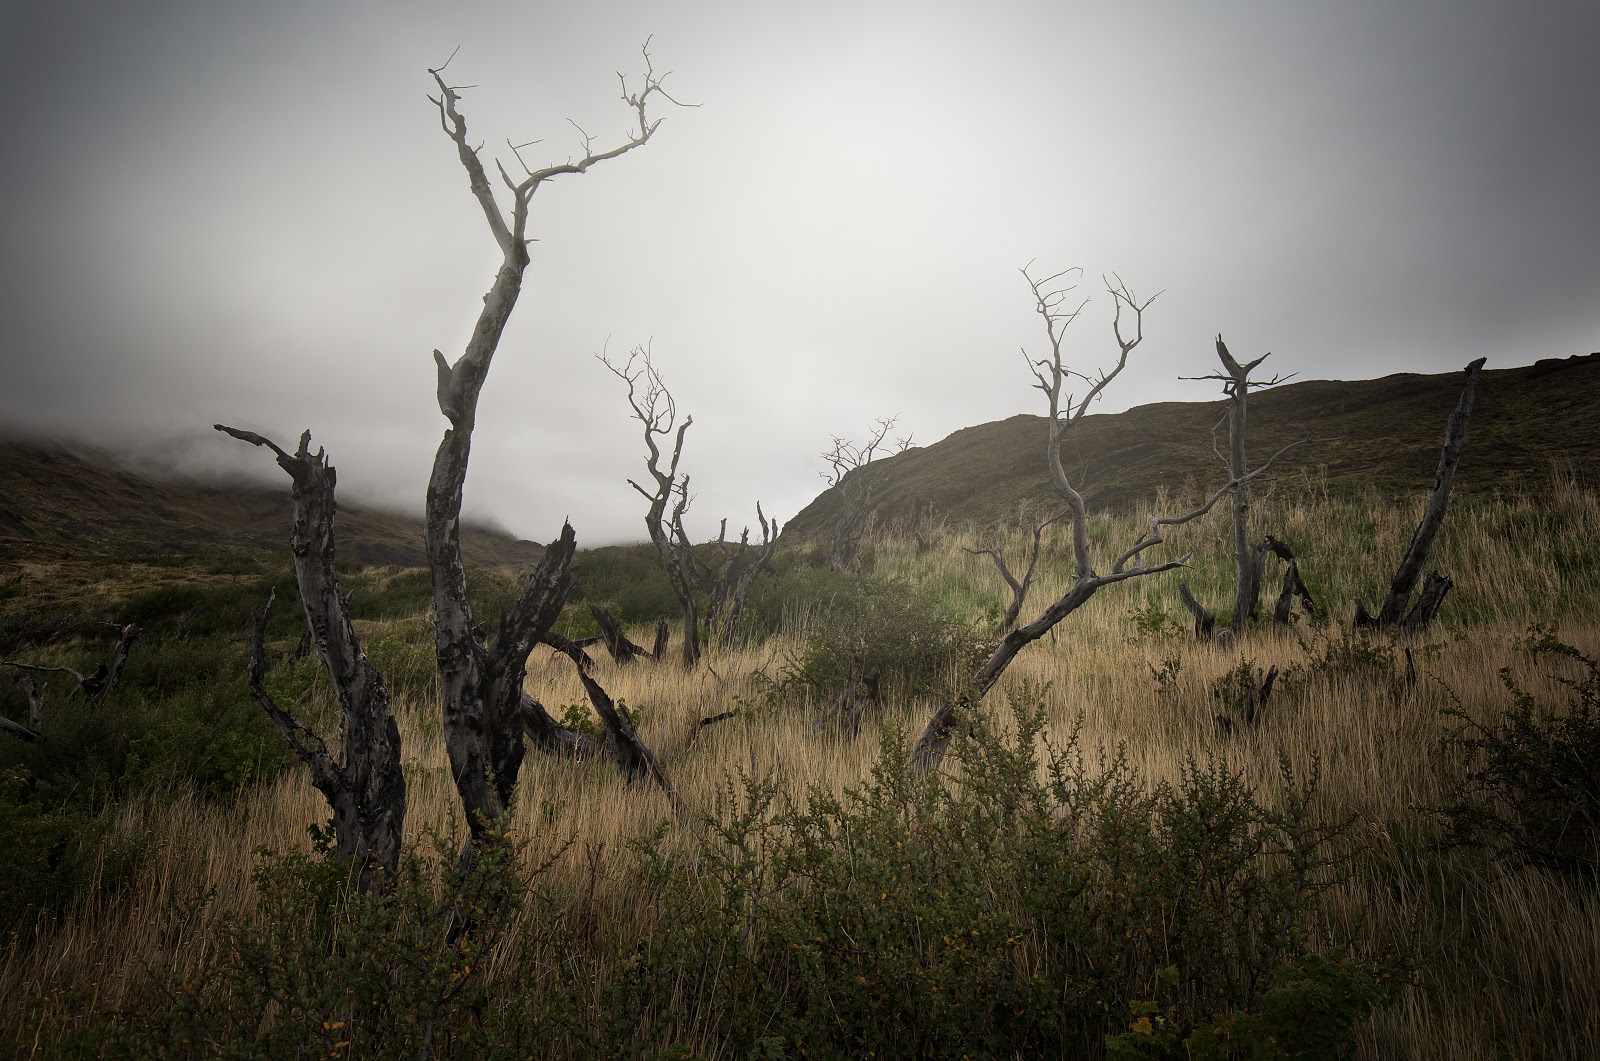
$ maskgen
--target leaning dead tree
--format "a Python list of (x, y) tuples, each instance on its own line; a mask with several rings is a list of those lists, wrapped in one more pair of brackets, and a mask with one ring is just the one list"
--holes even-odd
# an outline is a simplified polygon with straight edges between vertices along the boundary
[[(1009, 631), (959, 695), (950, 699), (931, 717), (912, 752), (914, 766), (921, 773), (938, 765), (956, 728), (968, 712), (973, 711), (1024, 647), (1040, 638), (1106, 586), (1184, 566), (1188, 556), (1148, 567), (1143, 564), (1143, 552), (1161, 541), (1159, 533), (1146, 536), (1114, 560), (1107, 574), (1097, 572), (1088, 535), (1088, 511), (1082, 494), (1066, 474), (1061, 455), (1063, 441), (1105, 389), (1125, 369), (1130, 355), (1143, 339), (1143, 314), (1154, 298), (1140, 300), (1120, 281), (1106, 286), (1114, 302), (1113, 334), (1119, 350), (1115, 366), (1091, 377), (1067, 366), (1062, 349), (1065, 332), (1085, 308), (1088, 300), (1073, 301), (1074, 284), (1061, 282), (1077, 269), (1039, 278), (1030, 275), (1031, 264), (1021, 270), (1032, 292), (1036, 312), (1043, 318), (1050, 349), (1046, 357), (1036, 360), (1023, 351), (1029, 367), (1048, 404), (1046, 455), (1052, 483), (1066, 507), (1064, 518), (1070, 527), (1075, 568), (1072, 586), (1029, 623)], [(1065, 390), (1075, 379), (1086, 387), (1080, 397)], [(1132, 317), (1127, 326), (1131, 334), (1124, 334), (1124, 316)]]
[[(859, 565), (859, 547), (872, 522), (874, 481), (867, 467), (880, 457), (887, 436), (897, 422), (898, 416), (877, 419), (866, 441), (858, 444), (839, 436), (833, 436), (830, 450), (820, 454), (829, 467), (821, 475), (837, 495), (838, 513), (833, 526), (830, 555), (830, 568), (836, 572), (856, 569)], [(896, 452), (902, 452), (912, 445), (910, 436), (897, 440)]]
[(1377, 616), (1371, 616), (1363, 601), (1357, 600), (1354, 624), (1359, 627), (1397, 628), (1403, 634), (1415, 633), (1430, 624), (1453, 584), (1451, 579), (1436, 572), (1429, 573), (1413, 606), (1412, 598), (1445, 514), (1454, 477), (1463, 452), (1477, 384), (1486, 358), (1479, 358), (1464, 368), (1465, 380), (1457, 406), (1449, 420), (1434, 484), (1417, 529), (1391, 583), (1389, 593)]
[[(713, 546), (721, 562), (715, 571), (698, 554), (683, 522), (692, 502), (688, 475), (680, 470), (685, 437), (694, 420), (688, 415), (679, 420), (675, 399), (657, 370), (648, 347), (635, 347), (621, 366), (600, 355), (599, 360), (626, 385), (631, 416), (641, 425), (651, 486), (647, 488), (630, 479), (627, 483), (649, 502), (645, 517), (646, 529), (682, 611), (683, 666), (693, 668), (702, 651), (701, 627), (724, 644), (731, 643), (741, 618), (749, 588), (775, 552), (779, 528), (777, 520), (768, 520), (757, 503), (757, 514), (762, 534), (760, 547), (753, 547), (747, 526), (736, 543), (728, 542), (726, 519)], [(700, 598), (707, 599), (703, 618)], [(663, 451), (670, 444), (670, 457)]]

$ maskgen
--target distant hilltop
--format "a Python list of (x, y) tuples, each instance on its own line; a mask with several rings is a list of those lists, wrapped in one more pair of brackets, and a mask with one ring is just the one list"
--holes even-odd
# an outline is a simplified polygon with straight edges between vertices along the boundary
[[(1369, 492), (1391, 499), (1423, 494), (1431, 489), (1448, 418), (1461, 393), (1462, 372), (1429, 375), (1404, 372), (1374, 380), (1293, 382), (1250, 394), (1247, 451), (1257, 461), (1300, 437), (1331, 440), (1295, 448), (1279, 459), (1272, 473), (1281, 491), (1309, 490), (1341, 495)], [(1483, 372), (1455, 489), (1461, 493), (1522, 493), (1545, 488), (1555, 470), (1600, 487), (1600, 352)], [(1046, 417), (1026, 414), (957, 431), (936, 444), (893, 455), (850, 474), (871, 476), (873, 504), (879, 526), (908, 526), (925, 517), (978, 526), (1016, 520), (1024, 504), (1051, 511), (1057, 503), (1045, 464)], [(1154, 403), (1114, 414), (1088, 415), (1069, 433), (1062, 460), (1093, 511), (1147, 505), (1162, 489), (1185, 498), (1226, 482), (1225, 468), (1213, 450), (1213, 429), (1225, 412), (1220, 392), (1217, 401)], [(829, 533), (838, 510), (837, 494), (830, 488), (787, 523), (785, 538), (806, 539)], [(1217, 433), (1218, 446), (1226, 447), (1226, 424)]]
[[(286, 558), (292, 514), (287, 478), (278, 489), (246, 484), (218, 484), (187, 478), (156, 479), (127, 468), (110, 454), (71, 442), (0, 439), (0, 560), (47, 558), (68, 553), (150, 558), (247, 554)], [(426, 567), (421, 519), (340, 502), (338, 516), (338, 559), (359, 564)], [(491, 528), (463, 525), (462, 546), (466, 562), (486, 567), (536, 563), (544, 549)]]

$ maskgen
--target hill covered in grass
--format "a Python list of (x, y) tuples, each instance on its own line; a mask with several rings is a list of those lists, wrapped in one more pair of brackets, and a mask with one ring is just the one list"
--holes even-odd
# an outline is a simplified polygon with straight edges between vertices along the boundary
[[(158, 480), (129, 469), (111, 455), (73, 443), (0, 439), (0, 558), (11, 560), (86, 553), (134, 558), (252, 555), (265, 551), (276, 558), (285, 555), (292, 515), (287, 480), (281, 489), (242, 484), (218, 484), (180, 478)], [(342, 562), (409, 567), (425, 566), (422, 523), (418, 518), (341, 503), (339, 511), (339, 551)], [(520, 565), (537, 561), (543, 548), (488, 527), (463, 526), (462, 547), (467, 563), (480, 566)]]
[[(1323, 440), (1291, 450), (1275, 466), (1276, 490), (1305, 494), (1402, 498), (1431, 489), (1448, 416), (1459, 398), (1462, 373), (1429, 375), (1401, 373), (1374, 380), (1293, 382), (1251, 394), (1247, 453), (1256, 462), (1298, 438)], [(1591, 485), (1600, 484), (1600, 353), (1483, 372), (1455, 490), (1468, 494), (1524, 494), (1544, 488), (1555, 469)], [(983, 525), (1015, 520), (1024, 503), (1051, 509), (1057, 504), (1045, 463), (1046, 418), (1020, 415), (956, 432), (936, 444), (899, 453), (852, 474), (870, 475), (879, 525), (908, 526), (920, 517)], [(1121, 413), (1086, 416), (1069, 435), (1062, 456), (1092, 510), (1122, 510), (1151, 501), (1163, 490), (1186, 500), (1219, 487), (1227, 478), (1212, 442), (1226, 449), (1225, 402), (1219, 401), (1146, 404)], [(837, 493), (829, 489), (788, 522), (784, 535), (804, 539), (828, 533), (839, 510)]]

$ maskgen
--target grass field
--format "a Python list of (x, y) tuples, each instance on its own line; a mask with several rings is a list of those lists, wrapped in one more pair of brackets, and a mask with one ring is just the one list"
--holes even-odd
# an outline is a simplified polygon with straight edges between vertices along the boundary
[[(1281, 798), (1284, 765), (1300, 778), (1319, 772), (1315, 812), (1343, 826), (1336, 882), (1296, 916), (1330, 949), (1386, 964), (1404, 983), (1355, 1034), (1361, 1058), (1600, 1057), (1600, 909), (1592, 888), (1471, 849), (1438, 849), (1438, 817), (1462, 768), (1444, 739), (1463, 725), (1447, 709), (1490, 725), (1512, 704), (1502, 670), (1542, 703), (1565, 704), (1573, 669), (1527, 651), (1530, 627), (1540, 627), (1594, 658), (1600, 649), (1600, 497), (1560, 478), (1538, 499), (1472, 498), (1451, 510), (1430, 566), (1456, 579), (1438, 624), (1414, 645), (1415, 684), (1395, 646), (1348, 636), (1353, 600), (1380, 601), (1421, 507), (1332, 499), (1260, 504), (1263, 528), (1294, 546), (1310, 589), (1335, 622), (1254, 629), (1238, 647), (1195, 642), (1169, 574), (1108, 588), (1022, 655), (987, 703), (1004, 731), (1006, 690), (1026, 690), (1045, 707), (1044, 739), (1060, 746), (1081, 717), (1080, 744), (1089, 754), (1121, 748), (1140, 779), (1180, 783), (1188, 762), (1219, 761), (1242, 776), (1267, 807)], [(608, 979), (620, 986), (671, 910), (650, 887), (637, 840), (653, 834), (665, 857), (695, 858), (711, 825), (738, 803), (738, 774), (770, 781), (795, 801), (869, 782), (888, 734), (912, 735), (963, 674), (958, 661), (922, 681), (892, 682), (857, 734), (812, 730), (827, 692), (791, 680), (836, 619), (841, 585), (810, 574), (803, 548), (782, 556), (757, 625), (771, 628), (685, 672), (677, 665), (598, 666), (602, 683), (629, 707), (693, 815), (677, 822), (658, 790), (627, 787), (608, 763), (534, 759), (524, 768), (510, 828), (525, 841), (526, 866), (544, 865), (538, 904), (524, 905), (474, 975), (496, 992), (538, 993), (530, 973), (570, 981), (577, 953), (593, 1002), (586, 1019), (603, 1024)], [(1, 1039), (19, 1058), (114, 1050), (82, 1029), (117, 1025), (131, 1011), (168, 1005), (176, 982), (214, 976), (231, 931), (265, 915), (251, 877), (261, 851), (306, 851), (327, 809), (298, 766), (284, 766), (280, 754), (229, 787), (197, 786), (181, 772), (119, 787), (95, 804), (96, 849), (88, 880), (63, 901), (15, 917), (0, 967)], [(373, 607), (358, 628), (395, 685), (410, 787), (409, 832), (422, 846), (430, 833), (464, 834), (429, 675), (432, 644), (414, 574), (371, 568), (350, 579)], [(274, 574), (168, 568), (58, 566), (22, 570), (7, 608), (54, 606), (109, 617), (133, 599), (192, 608), (196, 594), (236, 594), (238, 619)], [(991, 563), (960, 548), (994, 540), (966, 528), (938, 527), (928, 552), (899, 537), (870, 543), (873, 584), (903, 583), (981, 636), (1004, 600)], [(706, 1004), (686, 1017), (666, 1005), (614, 1039), (618, 1056), (733, 1056)], [(1191, 588), (1215, 608), (1231, 598), (1223, 523), (1215, 519), (1170, 536), (1176, 554), (1193, 550)], [(1261, 723), (1224, 732), (1215, 717), (1229, 712), (1227, 676), (1243, 666), (1281, 672)], [(570, 665), (538, 649), (528, 686), (558, 717), (585, 698)], [(306, 664), (280, 678), (306, 716), (333, 727), (325, 688)], [(1070, 561), (1064, 535), (1045, 556), (1025, 617), (1066, 587)], [(134, 662), (146, 670), (202, 633), (192, 627), (142, 643)], [(571, 1031), (527, 1046), (527, 1056), (584, 1055), (583, 1036)], [(1092, 534), (1108, 546), (1137, 536), (1136, 516), (1096, 518)], [(635, 592), (593, 557), (585, 584), (599, 597)], [(246, 704), (243, 674), (221, 668), (209, 679)], [(71, 653), (21, 641), (11, 658), (68, 658)], [(244, 624), (216, 635), (238, 662)], [(281, 653), (299, 636), (288, 623), (273, 629)], [(635, 608), (636, 640), (649, 643), (648, 614)], [(699, 720), (730, 709), (738, 716), (697, 732)], [(1024, 540), (1014, 529), (1004, 539), (1015, 556)], [(142, 698), (143, 711), (159, 711), (159, 693)], [(489, 580), (502, 597), (510, 578)]]

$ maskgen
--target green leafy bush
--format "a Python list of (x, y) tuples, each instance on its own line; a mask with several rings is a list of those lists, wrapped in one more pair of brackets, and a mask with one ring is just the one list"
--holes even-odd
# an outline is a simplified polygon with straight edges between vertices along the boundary
[[(870, 783), (837, 796), (818, 790), (797, 801), (769, 779), (746, 779), (726, 791), (703, 848), (684, 864), (648, 843), (654, 904), (663, 911), (642, 959), (654, 975), (629, 989), (630, 1020), (652, 1007), (678, 1006), (681, 1022), (716, 1022), (719, 1046), (732, 1057), (782, 1047), (796, 1057), (928, 1057), (1101, 1056), (1157, 1000), (1170, 1052), (1207, 1028), (1264, 1029), (1292, 1056), (1335, 1056), (1315, 1050), (1351, 1045), (1354, 1027), (1379, 1001), (1369, 967), (1348, 961), (1317, 962), (1310, 931), (1316, 893), (1340, 877), (1331, 829), (1314, 821), (1315, 777), (1299, 782), (1285, 767), (1278, 809), (1269, 809), (1223, 762), (1189, 763), (1177, 784), (1145, 784), (1120, 756), (1099, 757), (1091, 769), (1072, 741), (1040, 762), (1036, 752), (1043, 715), (1020, 706), (1013, 738), (983, 723), (955, 743), (953, 775), (919, 778), (907, 768), (904, 741), (891, 735)], [(1293, 1018), (1290, 1002), (1333, 990), (1324, 1016)]]
[(517, 1017), (540, 1007), (499, 1006), (506, 985), (493, 983), (488, 970), (505, 957), (507, 932), (529, 892), (530, 880), (520, 869), (516, 843), (480, 844), (472, 871), (463, 878), (456, 870), (456, 851), (439, 837), (429, 854), (407, 851), (395, 879), (380, 893), (361, 894), (355, 889), (352, 865), (327, 858), (328, 831), (313, 829), (321, 850), (315, 854), (261, 855), (254, 876), (259, 899), (257, 916), (228, 930), (221, 952), (201, 976), (162, 985), (166, 1005), (136, 1007), (80, 1041), (81, 1051), (132, 1057), (335, 1058), (497, 1057), (522, 1056), (539, 1041)]
[(1345, 873), (1332, 829), (1315, 820), (1316, 781), (1287, 771), (1271, 807), (1222, 762), (1189, 763), (1175, 784), (1144, 783), (1120, 755), (1084, 756), (1073, 737), (1040, 755), (1043, 712), (1020, 699), (1006, 727), (981, 718), (954, 742), (945, 773), (919, 777), (909, 768), (903, 736), (889, 734), (870, 782), (844, 791), (792, 792), (773, 774), (730, 778), (698, 831), (681, 833), (664, 824), (635, 843), (637, 863), (615, 867), (594, 848), (582, 876), (620, 873), (627, 915), (592, 887), (555, 897), (532, 885), (511, 844), (481, 856), (471, 876), (459, 877), (448, 844), (425, 858), (409, 851), (388, 894), (355, 895), (345, 867), (306, 855), (264, 857), (256, 874), (260, 908), (191, 979), (146, 994), (157, 1000), (85, 1034), (82, 1052), (103, 1056), (366, 1057), (763, 1057), (1337, 1057), (1352, 1044), (1355, 1028), (1386, 996), (1374, 966), (1314, 949), (1317, 892)]
[(823, 699), (833, 696), (848, 681), (853, 666), (903, 694), (942, 694), (972, 673), (988, 653), (987, 635), (972, 623), (956, 616), (929, 592), (908, 583), (858, 577), (811, 620), (805, 648), (791, 660), (783, 679), (787, 687), (804, 689)]
[(1544, 631), (1535, 630), (1526, 645), (1535, 658), (1561, 658), (1579, 666), (1580, 676), (1560, 679), (1571, 695), (1564, 707), (1541, 704), (1517, 684), (1508, 670), (1501, 670), (1501, 679), (1513, 700), (1501, 718), (1487, 724), (1474, 721), (1458, 708), (1450, 712), (1461, 724), (1446, 741), (1447, 749), (1455, 752), (1463, 769), (1454, 784), (1451, 802), (1441, 810), (1448, 825), (1447, 842), (1485, 847), (1514, 864), (1545, 867), (1593, 884), (1600, 878), (1600, 696), (1600, 663)]

